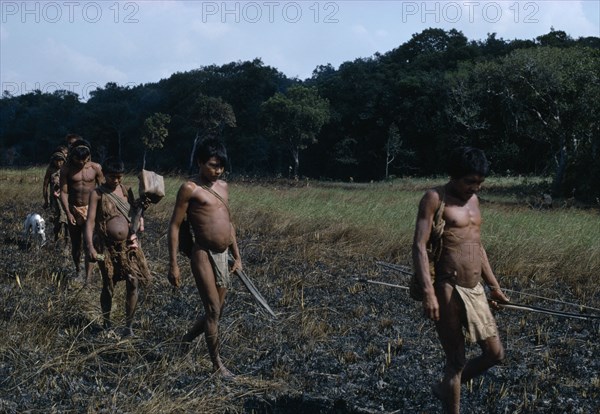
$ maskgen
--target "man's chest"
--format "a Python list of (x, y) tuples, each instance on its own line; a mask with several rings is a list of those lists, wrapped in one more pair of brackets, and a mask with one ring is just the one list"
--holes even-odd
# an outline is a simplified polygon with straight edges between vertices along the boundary
[(482, 219), (480, 210), (477, 205), (473, 205), (468, 203), (463, 206), (458, 206), (446, 205), (444, 212), (444, 219), (446, 223), (446, 228), (459, 228), (480, 227)]

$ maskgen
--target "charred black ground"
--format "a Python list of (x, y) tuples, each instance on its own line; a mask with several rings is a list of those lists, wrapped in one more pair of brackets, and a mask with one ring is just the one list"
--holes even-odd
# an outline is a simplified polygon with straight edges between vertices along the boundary
[[(136, 338), (121, 340), (118, 327), (123, 325), (123, 286), (115, 298), (114, 318), (117, 329), (108, 332), (101, 330), (99, 300), (100, 284), (98, 271), (93, 286), (85, 288), (70, 282), (74, 268), (64, 247), (51, 242), (40, 249), (26, 244), (19, 233), (23, 218), (39, 204), (31, 202), (16, 206), (8, 199), (0, 205), (0, 302), (0, 412), (91, 412), (114, 413), (141, 412), (322, 413), (438, 413), (441, 408), (430, 392), (430, 385), (440, 377), (444, 358), (431, 323), (421, 316), (420, 304), (411, 300), (405, 290), (360, 283), (355, 278), (370, 278), (406, 286), (409, 277), (376, 266), (376, 258), (344, 248), (343, 242), (334, 247), (308, 237), (291, 239), (245, 228), (239, 234), (245, 269), (278, 315), (276, 320), (261, 309), (237, 279), (228, 298), (222, 323), (222, 357), (239, 379), (227, 383), (212, 377), (204, 340), (197, 341), (188, 355), (179, 353), (177, 341), (200, 309), (199, 298), (184, 259), (179, 260), (186, 277), (182, 288), (176, 292), (167, 284), (166, 216), (149, 214), (142, 242), (155, 278), (153, 285), (143, 291), (135, 324)], [(600, 411), (600, 333), (598, 323), (506, 310), (496, 314), (507, 354), (505, 363), (463, 389), (462, 404), (464, 413), (591, 413)], [(537, 293), (576, 302), (575, 297), (557, 282), (555, 286), (538, 286)], [(537, 305), (574, 312), (580, 309), (538, 300)], [(474, 345), (468, 349), (472, 356), (478, 351)], [(586, 305), (599, 307), (598, 301)], [(525, 297), (518, 301), (533, 303)]]

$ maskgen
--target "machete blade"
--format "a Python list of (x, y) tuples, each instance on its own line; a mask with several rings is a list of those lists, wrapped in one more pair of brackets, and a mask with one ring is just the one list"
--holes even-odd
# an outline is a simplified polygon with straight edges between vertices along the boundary
[(234, 272), (239, 278), (258, 303), (264, 307), (272, 316), (276, 318), (275, 314), (268, 304), (267, 302), (258, 290), (253, 283), (244, 272), (238, 269)]

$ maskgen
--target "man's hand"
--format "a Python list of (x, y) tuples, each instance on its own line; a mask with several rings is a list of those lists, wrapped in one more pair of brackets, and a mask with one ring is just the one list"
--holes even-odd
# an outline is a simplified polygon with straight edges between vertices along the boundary
[(500, 307), (499, 304), (510, 302), (510, 299), (504, 294), (500, 288), (494, 288), (490, 290), (490, 298), (489, 302), (492, 308), (496, 310), (501, 309), (501, 305)]
[(69, 212), (67, 212), (67, 218), (68, 222), (72, 225), (76, 225), (77, 223), (75, 217)]
[(434, 292), (429, 294), (425, 294), (423, 298), (423, 305), (424, 315), (430, 319), (434, 321), (438, 321), (440, 317), (439, 310), (439, 304)]
[(98, 258), (98, 254), (94, 247), (90, 247), (88, 250), (88, 255), (89, 261), (94, 263), (97, 262)]
[(241, 259), (237, 258), (239, 259), (234, 260), (230, 269), (230, 273), (233, 273), (238, 270), (241, 271), (243, 270)]
[(181, 283), (180, 272), (179, 268), (176, 264), (175, 266), (171, 266), (168, 275), (168, 279), (171, 284), (172, 285), (177, 288), (179, 287)]

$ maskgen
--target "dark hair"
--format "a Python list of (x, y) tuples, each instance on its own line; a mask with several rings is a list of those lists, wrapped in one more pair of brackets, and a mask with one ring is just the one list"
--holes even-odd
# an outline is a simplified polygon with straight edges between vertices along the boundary
[(460, 178), (472, 174), (476, 174), (484, 177), (488, 175), (490, 167), (484, 152), (480, 149), (472, 147), (464, 146), (463, 147), (459, 147), (452, 151), (447, 162), (447, 171), (451, 178)]
[(226, 148), (222, 142), (215, 138), (207, 138), (200, 142), (197, 147), (194, 153), (194, 160), (203, 164), (207, 162), (211, 157), (215, 157), (220, 160), (224, 167), (228, 166), (227, 165), (228, 159)]
[(74, 133), (68, 133), (65, 138), (65, 140), (68, 144), (69, 142), (70, 141), (74, 139), (76, 140), (80, 140), (83, 138), (79, 135)]
[(104, 174), (123, 174), (125, 171), (124, 163), (121, 159), (112, 157), (108, 157), (102, 164), (102, 169)]
[(75, 155), (78, 159), (82, 160), (91, 155), (91, 146), (87, 140), (79, 139), (73, 143), (70, 149), (69, 154), (69, 158), (72, 159)]
[(52, 161), (63, 160), (61, 161), (66, 161), (66, 157), (63, 151), (55, 151), (51, 156), (50, 160)]

